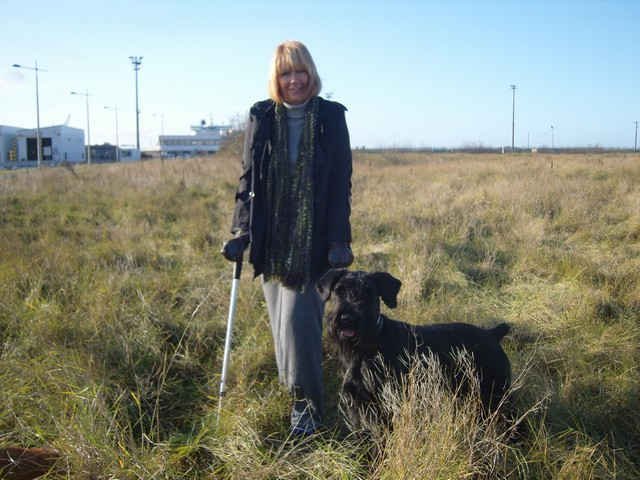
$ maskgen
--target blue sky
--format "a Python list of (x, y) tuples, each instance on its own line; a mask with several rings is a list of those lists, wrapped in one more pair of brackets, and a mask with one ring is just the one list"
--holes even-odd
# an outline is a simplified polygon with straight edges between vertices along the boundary
[(283, 39), (303, 40), (313, 55), (327, 93), (345, 105), (353, 146), (412, 146), (511, 145), (512, 84), (516, 84), (516, 146), (550, 145), (552, 124), (556, 146), (593, 145), (612, 147), (634, 147), (634, 121), (640, 119), (640, 1), (453, 1), (449, 2), (409, 1), (390, 2), (218, 1), (32, 1), (0, 0), (1, 21), (0, 84), (0, 125), (35, 127), (35, 82), (33, 72), (10, 67), (15, 63), (32, 66), (35, 60), (48, 71), (39, 74), (41, 125), (62, 124), (69, 116), (69, 126), (86, 128), (85, 98), (68, 94), (71, 90), (90, 91), (91, 143), (115, 142), (114, 114), (103, 106), (118, 105), (121, 144), (135, 144), (135, 83), (129, 56), (144, 56), (139, 74), (142, 148), (153, 148), (163, 125), (165, 133), (185, 133), (202, 119), (222, 124), (244, 116), (253, 102), (267, 97), (267, 74), (273, 50)]

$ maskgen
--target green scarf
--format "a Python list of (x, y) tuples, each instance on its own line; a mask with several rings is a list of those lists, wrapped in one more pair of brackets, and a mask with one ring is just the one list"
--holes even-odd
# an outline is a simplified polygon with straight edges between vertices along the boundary
[(305, 109), (304, 124), (298, 157), (293, 168), (289, 160), (287, 115), (286, 107), (281, 104), (276, 104), (271, 160), (268, 168), (266, 188), (268, 217), (267, 223), (266, 257), (264, 276), (265, 280), (276, 279), (286, 286), (300, 290), (311, 281), (312, 245), (314, 209), (314, 192), (313, 183), (314, 157), (318, 120), (319, 98), (315, 97), (310, 100)]

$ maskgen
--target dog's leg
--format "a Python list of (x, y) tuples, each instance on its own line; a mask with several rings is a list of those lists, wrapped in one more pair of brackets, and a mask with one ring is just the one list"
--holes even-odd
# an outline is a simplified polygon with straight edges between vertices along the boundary
[(355, 430), (361, 428), (361, 415), (368, 410), (375, 400), (372, 394), (368, 389), (363, 378), (361, 368), (361, 360), (354, 360), (352, 364), (346, 372), (342, 386), (342, 408), (351, 428)]

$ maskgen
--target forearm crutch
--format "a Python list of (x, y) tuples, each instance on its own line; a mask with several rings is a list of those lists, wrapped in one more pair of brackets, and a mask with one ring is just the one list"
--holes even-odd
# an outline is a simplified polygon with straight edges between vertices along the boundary
[(219, 423), (221, 413), (222, 403), (226, 390), (226, 383), (231, 347), (233, 324), (235, 313), (240, 279), (243, 260), (241, 255), (240, 258), (234, 263), (233, 276), (229, 308), (227, 322), (222, 369), (219, 393), (219, 400), (217, 422)]

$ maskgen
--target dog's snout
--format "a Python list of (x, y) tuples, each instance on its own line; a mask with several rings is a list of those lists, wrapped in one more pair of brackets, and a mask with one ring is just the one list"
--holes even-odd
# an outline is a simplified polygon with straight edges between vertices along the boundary
[(343, 311), (337, 317), (340, 324), (344, 325), (345, 324), (351, 324), (355, 323), (355, 317), (352, 313), (347, 311)]

